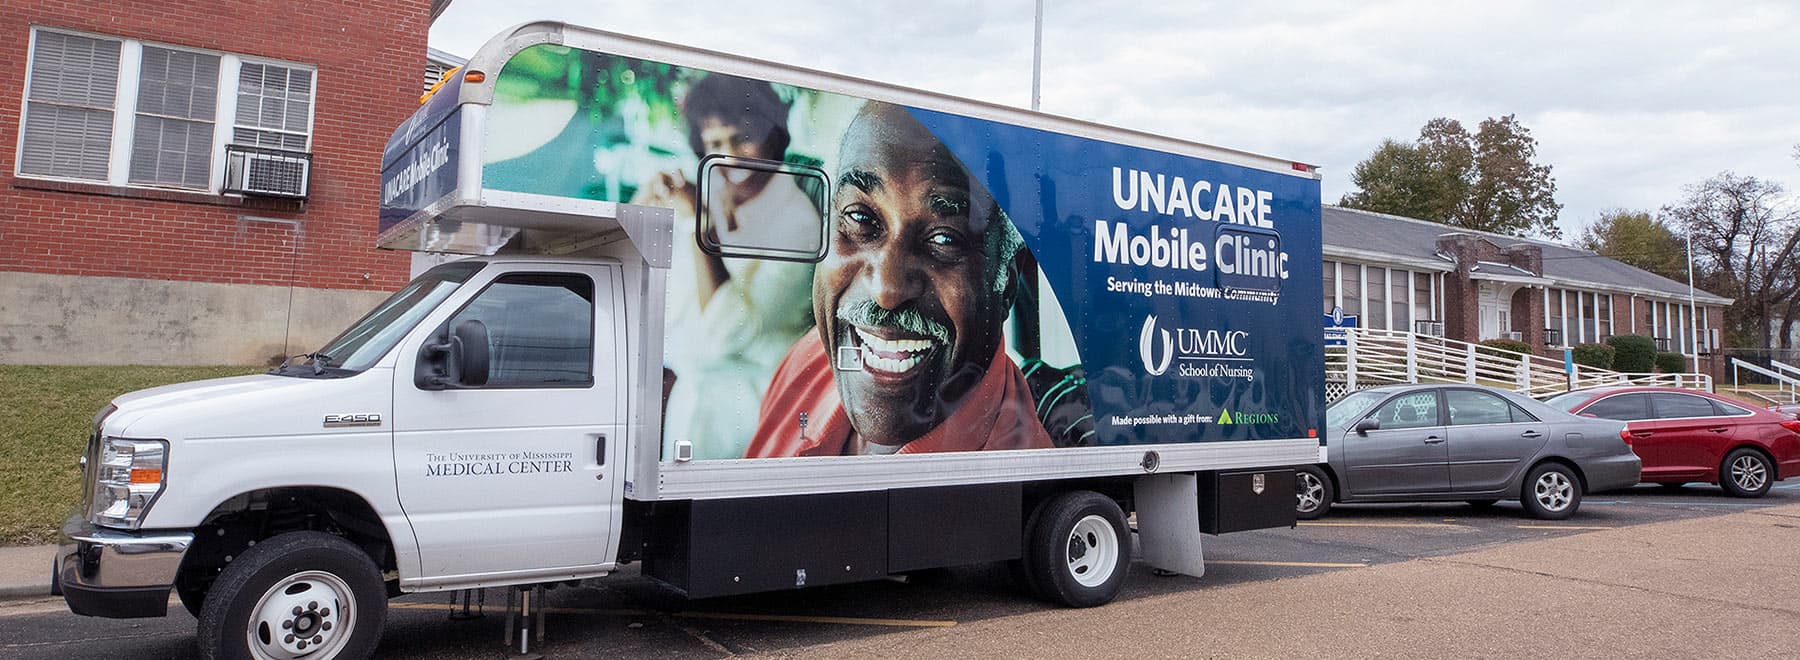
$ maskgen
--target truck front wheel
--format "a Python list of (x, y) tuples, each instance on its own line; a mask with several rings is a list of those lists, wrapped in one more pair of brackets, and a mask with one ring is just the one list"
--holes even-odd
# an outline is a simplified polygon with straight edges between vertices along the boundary
[(201, 657), (211, 659), (368, 658), (379, 642), (385, 617), (385, 590), (378, 568), (362, 550), (343, 538), (320, 532), (301, 531), (281, 534), (254, 545), (229, 564), (210, 587), (199, 617), (197, 639)]
[(1120, 591), (1131, 561), (1131, 542), (1123, 511), (1112, 499), (1091, 491), (1073, 491), (1058, 495), (1043, 504), (1027, 533), (1025, 567), (1037, 595), (1069, 607), (1093, 607), (1111, 602)]

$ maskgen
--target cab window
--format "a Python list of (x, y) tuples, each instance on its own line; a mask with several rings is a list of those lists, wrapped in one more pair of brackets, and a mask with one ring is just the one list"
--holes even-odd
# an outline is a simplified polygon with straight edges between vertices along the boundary
[(454, 328), (466, 320), (479, 320), (486, 326), (489, 336), (490, 372), (486, 388), (551, 387), (586, 387), (593, 384), (593, 282), (588, 276), (565, 273), (514, 273), (499, 277), (451, 319), (443, 328)]

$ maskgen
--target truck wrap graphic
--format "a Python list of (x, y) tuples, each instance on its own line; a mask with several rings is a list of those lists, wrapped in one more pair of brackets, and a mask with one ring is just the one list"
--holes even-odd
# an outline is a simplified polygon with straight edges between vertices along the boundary
[[(668, 275), (664, 454), (677, 441), (689, 442), (697, 459), (902, 453), (1299, 438), (1315, 436), (1323, 416), (1323, 347), (1315, 315), (1321, 280), (1319, 184), (1317, 180), (1037, 129), (547, 44), (526, 48), (499, 72), (483, 145), (482, 186), (492, 190), (671, 207), (676, 212), (676, 248)], [(385, 184), (400, 193), (427, 174), (399, 154)]]

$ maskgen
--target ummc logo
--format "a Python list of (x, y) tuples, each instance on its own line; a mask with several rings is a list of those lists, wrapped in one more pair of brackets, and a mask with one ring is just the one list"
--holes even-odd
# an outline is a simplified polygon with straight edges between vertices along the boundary
[[(1159, 330), (1155, 327), (1157, 318), (1153, 315), (1148, 315), (1142, 327), (1139, 344), (1140, 356), (1146, 371), (1151, 375), (1156, 376), (1165, 373), (1175, 353), (1175, 346), (1173, 338), (1167, 330)], [(1153, 350), (1157, 333), (1160, 333), (1162, 348), (1160, 361), (1153, 357)]]
[[(1248, 333), (1244, 331), (1203, 330), (1192, 328), (1163, 329), (1158, 327), (1156, 315), (1147, 315), (1140, 332), (1139, 346), (1140, 358), (1147, 373), (1156, 376), (1165, 374), (1175, 359), (1220, 363), (1248, 362)], [(1184, 363), (1180, 375), (1193, 377), (1212, 376), (1241, 377), (1248, 374), (1248, 370), (1221, 364), (1206, 368)]]

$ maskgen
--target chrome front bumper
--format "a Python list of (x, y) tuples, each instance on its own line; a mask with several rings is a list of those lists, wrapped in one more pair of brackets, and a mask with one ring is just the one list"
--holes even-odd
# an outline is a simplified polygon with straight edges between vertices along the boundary
[(166, 615), (168, 594), (173, 585), (182, 560), (194, 537), (190, 531), (123, 531), (97, 527), (78, 516), (73, 516), (64, 525), (61, 544), (53, 568), (53, 592), (61, 592), (72, 612), (82, 615), (115, 618), (155, 617)]

